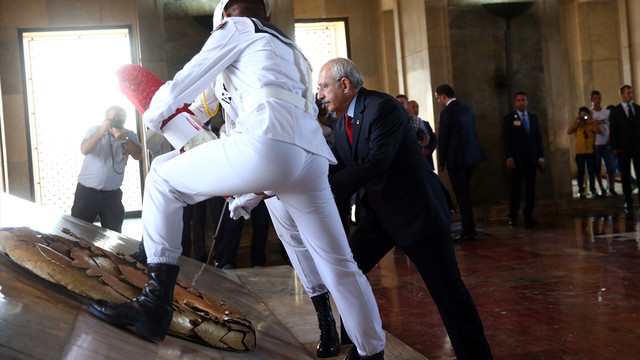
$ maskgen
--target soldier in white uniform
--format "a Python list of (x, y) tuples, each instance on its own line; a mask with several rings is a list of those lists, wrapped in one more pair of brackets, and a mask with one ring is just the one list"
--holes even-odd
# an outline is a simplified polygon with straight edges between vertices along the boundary
[[(146, 180), (142, 215), (144, 243), (148, 259), (149, 279), (142, 296), (125, 304), (97, 301), (90, 306), (90, 311), (102, 319), (119, 326), (134, 326), (137, 333), (152, 340), (163, 340), (172, 317), (172, 293), (178, 271), (177, 260), (181, 252), (182, 207), (214, 196), (266, 192), (276, 194), (286, 212), (297, 225), (306, 251), (310, 253), (314, 263), (296, 267), (297, 272), (317, 271), (326, 287), (332, 294), (345, 323), (346, 328), (360, 355), (367, 359), (382, 359), (385, 339), (377, 306), (370, 285), (354, 261), (328, 184), (328, 165), (336, 162), (316, 122), (317, 109), (311, 87), (310, 66), (293, 42), (266, 21), (270, 1), (250, 0), (222, 0), (219, 5), (227, 17), (213, 32), (201, 51), (171, 80), (158, 90), (143, 118), (152, 130), (162, 132), (168, 118), (185, 103), (191, 102), (212, 85), (215, 90), (215, 96), (233, 121), (227, 121), (227, 137), (199, 145), (181, 154), (176, 151), (157, 158)], [(209, 166), (204, 160), (213, 156), (217, 161)]]

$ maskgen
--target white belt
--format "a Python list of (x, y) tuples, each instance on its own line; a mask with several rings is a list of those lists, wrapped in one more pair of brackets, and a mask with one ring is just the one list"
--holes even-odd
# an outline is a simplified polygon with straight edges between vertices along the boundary
[(308, 100), (285, 89), (273, 87), (265, 87), (253, 92), (249, 95), (242, 98), (242, 105), (245, 110), (249, 109), (259, 102), (272, 98), (282, 100), (288, 102), (301, 109), (313, 116), (314, 113), (315, 103)]

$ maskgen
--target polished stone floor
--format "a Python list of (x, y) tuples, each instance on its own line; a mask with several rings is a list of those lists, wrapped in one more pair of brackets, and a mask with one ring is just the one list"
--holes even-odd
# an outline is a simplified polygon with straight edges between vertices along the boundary
[[(294, 360), (315, 358), (315, 347), (319, 332), (313, 306), (292, 269), (286, 265), (224, 271), (184, 257), (179, 258), (180, 277), (216, 299), (226, 300), (242, 311), (255, 328), (257, 346), (253, 351), (240, 353), (220, 350), (168, 335), (163, 342), (153, 343), (142, 339), (129, 331), (109, 325), (90, 314), (87, 309), (88, 300), (75, 295), (58, 285), (51, 284), (13, 263), (6, 255), (0, 243), (0, 359), (219, 359)], [(56, 214), (23, 200), (0, 193), (0, 227), (27, 226), (42, 232), (65, 236), (60, 229), (66, 228), (108, 250), (120, 249), (129, 254), (138, 246), (136, 240), (65, 215)], [(387, 333), (386, 353), (389, 360), (426, 359), (392, 335)], [(342, 359), (350, 347), (344, 346), (340, 355), (330, 360)], [(129, 231), (136, 225), (128, 223)], [(35, 261), (49, 263), (38, 257)]]
[[(462, 275), (477, 305), (496, 359), (640, 359), (640, 227), (637, 216), (626, 219), (619, 199), (575, 200), (571, 208), (563, 211), (538, 212), (539, 227), (533, 230), (520, 227), (509, 228), (505, 219), (479, 222), (480, 237), (475, 241), (454, 245)], [(402, 252), (394, 251), (369, 275), (380, 306), (385, 329), (430, 359), (455, 359), (432, 301), (415, 269)]]
[[(640, 359), (640, 220), (637, 214), (627, 218), (622, 210), (622, 201), (620, 197), (560, 201), (540, 202), (536, 216), (540, 223), (536, 229), (507, 226), (506, 216), (494, 216), (494, 220), (482, 220), (477, 223), (480, 236), (477, 240), (454, 245), (462, 275), (477, 305), (495, 358), (524, 360), (533, 359)], [(384, 329), (431, 360), (456, 359), (434, 304), (415, 268), (402, 251), (392, 250), (369, 275), (380, 308)], [(268, 247), (268, 263), (280, 263), (276, 239)], [(240, 250), (238, 261), (247, 265), (249, 239), (245, 238)], [(486, 214), (506, 214), (506, 208), (478, 209)], [(460, 223), (453, 223), (453, 234), (457, 231)]]
[[(476, 222), (481, 236), (475, 241), (454, 245), (462, 275), (476, 303), (496, 359), (640, 359), (640, 221), (637, 214), (627, 218), (622, 211), (622, 199), (615, 197), (549, 203), (539, 202), (536, 218), (541, 222), (536, 229), (507, 226), (504, 208), (478, 209), (478, 213), (490, 219)], [(238, 257), (239, 269), (223, 271), (207, 267), (207, 273), (215, 279), (235, 278), (262, 304), (251, 311), (252, 315), (272, 319), (264, 323), (263, 334), (289, 332), (294, 339), (293, 344), (277, 343), (269, 346), (271, 353), (258, 351), (254, 354), (225, 353), (211, 358), (295, 358), (292, 353), (303, 354), (301, 358), (313, 358), (313, 345), (317, 336), (312, 307), (294, 275), (281, 258), (277, 239), (271, 234), (267, 250), (267, 268), (247, 268), (250, 229), (245, 230)], [(380, 309), (384, 327), (390, 336), (388, 359), (451, 359), (455, 358), (434, 305), (416, 270), (401, 251), (395, 250), (388, 254), (369, 275)], [(153, 349), (158, 358), (186, 357), (201, 358), (198, 347), (173, 338), (161, 346), (148, 344), (117, 330), (117, 340), (129, 345)], [(81, 323), (104, 337), (114, 331), (96, 321), (80, 308), (74, 312), (76, 327)], [(6, 330), (6, 309), (0, 306), (0, 358), (10, 329)], [(0, 304), (6, 301), (5, 275), (1, 275)], [(91, 336), (80, 337), (77, 328), (71, 339), (81, 338), (89, 345)], [(182, 260), (193, 272), (195, 261), (186, 258)], [(42, 337), (63, 331), (46, 329)], [(105, 353), (100, 353), (103, 358), (118, 358)], [(457, 231), (458, 223), (453, 223), (453, 233)], [(129, 225), (135, 234), (135, 222)], [(55, 300), (65, 297), (53, 294)], [(403, 342), (417, 351), (405, 348)]]

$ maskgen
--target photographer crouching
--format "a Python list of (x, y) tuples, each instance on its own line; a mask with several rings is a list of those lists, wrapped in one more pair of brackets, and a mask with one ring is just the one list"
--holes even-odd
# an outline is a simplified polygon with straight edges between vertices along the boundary
[(136, 160), (141, 160), (142, 147), (135, 132), (124, 128), (126, 113), (122, 107), (112, 106), (105, 111), (105, 118), (100, 126), (94, 126), (89, 129), (83, 138), (80, 149), (85, 158), (79, 176), (73, 205), (71, 211), (71, 216), (93, 223), (98, 215), (102, 227), (121, 232), (125, 212), (122, 202), (122, 192), (120, 188), (123, 181), (125, 169), (129, 155)]
[[(592, 117), (590, 109), (586, 107), (580, 107), (578, 116), (568, 129), (567, 134), (576, 134), (575, 143), (575, 149), (576, 155), (575, 160), (578, 168), (577, 175), (577, 180), (579, 191), (579, 195), (581, 199), (589, 197), (593, 197), (597, 194), (595, 184), (596, 169), (595, 158), (595, 134), (603, 131), (597, 126)], [(586, 194), (584, 186), (585, 164), (588, 172), (590, 194)]]

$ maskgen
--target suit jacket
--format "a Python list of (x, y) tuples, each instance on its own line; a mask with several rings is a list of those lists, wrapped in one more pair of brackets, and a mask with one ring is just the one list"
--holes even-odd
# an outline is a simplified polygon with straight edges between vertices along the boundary
[(544, 158), (542, 139), (537, 116), (528, 111), (529, 130), (528, 134), (525, 130), (521, 119), (516, 111), (504, 116), (503, 123), (503, 137), (506, 154), (506, 158), (513, 158), (517, 166), (521, 166), (525, 160), (536, 164), (539, 158)]
[(610, 131), (610, 141), (612, 150), (621, 150), (626, 153), (629, 153), (640, 150), (640, 106), (632, 103), (634, 111), (634, 118), (630, 119), (623, 108), (622, 104), (619, 104), (612, 109), (611, 110), (609, 115)]
[(426, 155), (426, 158), (429, 164), (429, 169), (434, 170), (435, 169), (433, 159), (433, 153), (435, 150), (438, 144), (438, 139), (435, 133), (432, 129), (429, 123), (425, 121), (425, 126), (430, 137), (429, 143), (426, 148), (430, 150), (430, 155)]
[(488, 159), (486, 154), (480, 145), (477, 137), (475, 123), (475, 117), (472, 109), (456, 100), (449, 103), (440, 113), (439, 118), (439, 143), (438, 150), (439, 166), (444, 167), (463, 167), (477, 164)]
[(437, 147), (438, 141), (437, 135), (435, 133), (428, 122), (425, 121), (425, 126), (427, 130), (427, 132), (430, 138), (429, 143), (426, 147), (433, 153)]
[(450, 212), (441, 181), (437, 175), (428, 168), (427, 161), (416, 141), (416, 135), (409, 121), (408, 113), (396, 99), (390, 95), (361, 88), (358, 93), (353, 120), (353, 147), (346, 136), (344, 115), (339, 119), (334, 130), (334, 142), (332, 149), (339, 163), (331, 167), (329, 181), (339, 207), (344, 209), (352, 195), (362, 188), (365, 192), (383, 227), (397, 244), (408, 244), (450, 225)]

